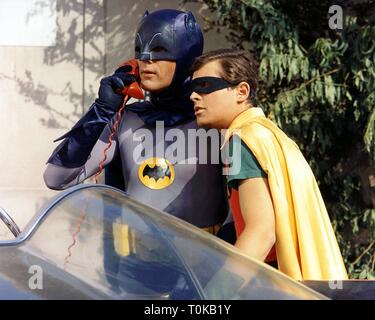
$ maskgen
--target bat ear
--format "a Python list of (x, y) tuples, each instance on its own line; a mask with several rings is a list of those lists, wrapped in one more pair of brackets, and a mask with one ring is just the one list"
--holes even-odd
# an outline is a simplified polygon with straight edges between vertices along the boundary
[(150, 11), (146, 10), (143, 15), (143, 18), (147, 17), (149, 14), (149, 12)]
[(185, 26), (189, 40), (196, 32), (196, 28), (197, 29), (196, 25), (196, 21), (192, 13), (190, 11), (186, 13), (185, 18)]

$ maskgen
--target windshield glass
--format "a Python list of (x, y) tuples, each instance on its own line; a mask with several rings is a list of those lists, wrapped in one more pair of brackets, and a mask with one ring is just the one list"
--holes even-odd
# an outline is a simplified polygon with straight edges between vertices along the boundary
[[(51, 263), (101, 291), (107, 292), (112, 298), (139, 299), (201, 299), (205, 298), (246, 299), (313, 299), (323, 297), (269, 267), (241, 255), (234, 247), (199, 229), (168, 214), (158, 211), (134, 201), (121, 192), (106, 186), (86, 186), (69, 191), (48, 209), (47, 213), (23, 244), (25, 250)], [(238, 275), (247, 274), (245, 280)]]

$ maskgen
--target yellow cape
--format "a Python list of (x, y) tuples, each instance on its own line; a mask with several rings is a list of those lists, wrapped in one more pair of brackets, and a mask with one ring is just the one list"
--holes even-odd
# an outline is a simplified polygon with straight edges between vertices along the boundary
[(297, 280), (343, 280), (348, 278), (340, 250), (323, 200), (316, 181), (310, 167), (296, 144), (280, 129), (273, 122), (266, 118), (261, 108), (249, 108), (234, 119), (226, 133), (224, 145), (233, 134), (238, 134), (254, 154), (262, 168), (267, 174), (275, 211), (276, 233), (276, 250), (279, 270)]

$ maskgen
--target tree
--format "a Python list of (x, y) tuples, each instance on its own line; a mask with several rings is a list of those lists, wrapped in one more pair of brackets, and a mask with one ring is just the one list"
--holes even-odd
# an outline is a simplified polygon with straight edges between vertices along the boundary
[[(249, 50), (259, 61), (260, 88), (258, 92), (258, 105), (296, 141), (313, 169), (325, 200), (347, 268), (352, 278), (374, 278), (375, 250), (375, 29), (375, 1), (331, 1), (314, 0), (308, 1), (286, 0), (271, 1), (261, 0), (206, 0), (186, 1), (205, 3), (211, 11), (217, 13), (205, 17), (206, 29), (215, 28), (229, 30), (228, 39), (233, 47)], [(329, 29), (329, 7), (334, 4), (340, 6), (344, 13), (342, 30)]]

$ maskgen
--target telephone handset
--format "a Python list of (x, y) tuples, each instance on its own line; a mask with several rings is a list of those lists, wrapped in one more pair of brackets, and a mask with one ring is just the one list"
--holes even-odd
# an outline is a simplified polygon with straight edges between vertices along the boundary
[(126, 73), (133, 75), (137, 80), (138, 81), (134, 82), (122, 89), (121, 93), (125, 96), (129, 96), (138, 99), (145, 99), (144, 94), (139, 84), (140, 80), (139, 75), (139, 69), (138, 64), (136, 59), (132, 59), (125, 62), (120, 65), (119, 68), (130, 66), (132, 69)]

